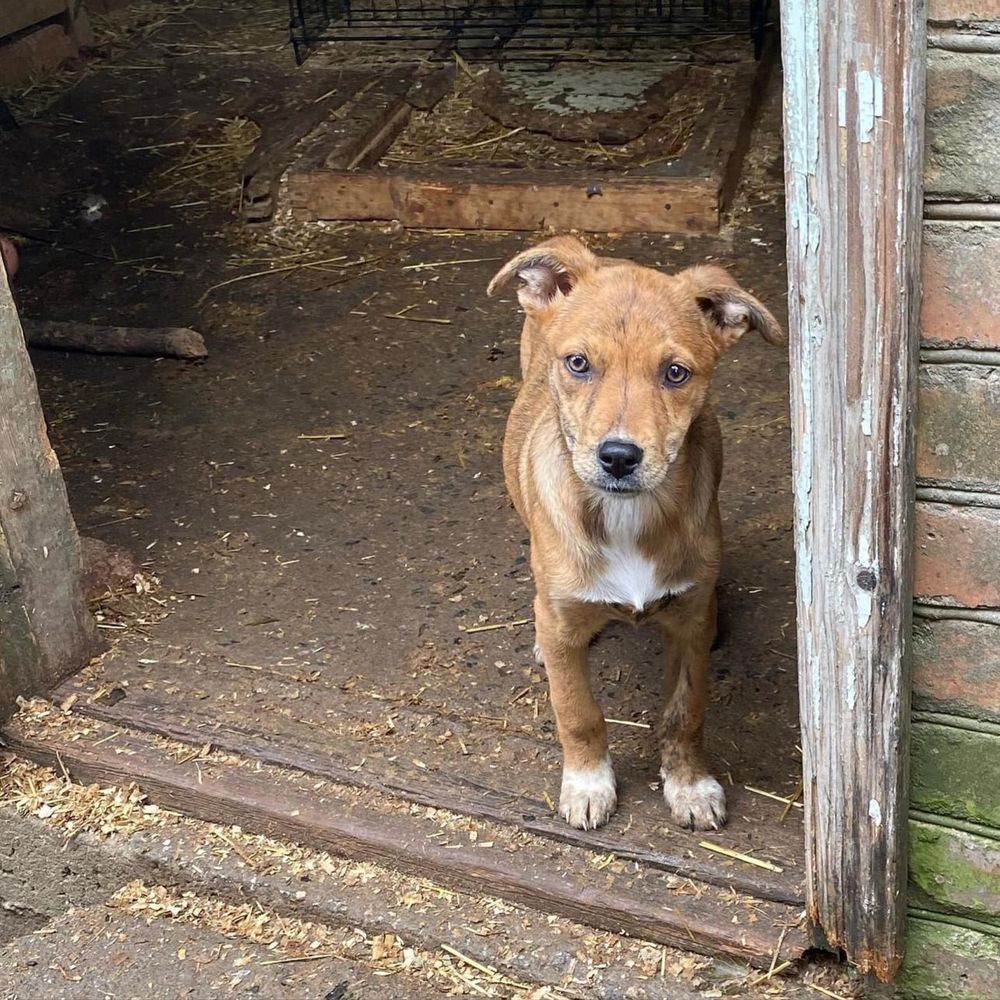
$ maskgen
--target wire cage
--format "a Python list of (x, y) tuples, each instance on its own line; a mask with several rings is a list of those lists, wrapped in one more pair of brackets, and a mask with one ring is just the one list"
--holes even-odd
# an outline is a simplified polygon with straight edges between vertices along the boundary
[(386, 43), (447, 59), (455, 50), (468, 59), (527, 59), (573, 48), (607, 50), (624, 54), (665, 39), (691, 40), (734, 36), (750, 43), (759, 58), (766, 37), (771, 0), (290, 0), (291, 38), (299, 63), (317, 42), (349, 41), (373, 44)]

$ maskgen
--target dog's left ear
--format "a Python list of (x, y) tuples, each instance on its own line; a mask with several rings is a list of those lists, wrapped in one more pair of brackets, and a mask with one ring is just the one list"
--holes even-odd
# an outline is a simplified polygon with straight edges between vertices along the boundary
[(526, 312), (542, 310), (552, 304), (561, 296), (568, 296), (581, 280), (598, 267), (598, 261), (594, 254), (574, 237), (563, 236), (554, 238), (528, 250), (523, 251), (506, 263), (494, 277), (487, 288), (487, 293), (490, 297), (516, 277), (525, 283), (518, 291), (518, 298)]
[(701, 266), (689, 269), (681, 274), (690, 283), (697, 304), (708, 324), (710, 332), (720, 351), (732, 347), (747, 331), (756, 330), (769, 344), (782, 345), (787, 342), (782, 328), (768, 309), (756, 298), (744, 290), (721, 268), (713, 266)]

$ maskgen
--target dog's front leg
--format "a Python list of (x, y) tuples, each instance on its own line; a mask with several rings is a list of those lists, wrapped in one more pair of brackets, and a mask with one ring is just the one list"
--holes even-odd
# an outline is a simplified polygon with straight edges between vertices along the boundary
[(708, 691), (709, 656), (716, 629), (716, 601), (714, 587), (701, 587), (675, 602), (663, 617), (664, 636), (666, 645), (666, 697), (661, 723), (661, 774), (664, 796), (675, 822), (691, 829), (718, 829), (726, 823), (725, 795), (721, 785), (710, 773), (705, 763), (703, 748), (703, 730)]
[(545, 665), (558, 732), (563, 751), (563, 769), (559, 808), (559, 813), (571, 826), (582, 829), (594, 829), (605, 824), (614, 812), (617, 804), (616, 784), (609, 752), (605, 720), (591, 690), (587, 654), (589, 642), (602, 624), (589, 611), (556, 607), (540, 596), (535, 601), (537, 651)]

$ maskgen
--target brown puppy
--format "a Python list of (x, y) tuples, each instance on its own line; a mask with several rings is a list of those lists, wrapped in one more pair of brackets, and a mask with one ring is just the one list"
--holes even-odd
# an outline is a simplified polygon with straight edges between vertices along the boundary
[(719, 424), (707, 401), (712, 371), (721, 353), (752, 328), (776, 345), (784, 341), (781, 329), (769, 311), (718, 267), (693, 267), (672, 277), (628, 262), (596, 257), (576, 239), (561, 236), (515, 256), (491, 281), (490, 295), (517, 276), (524, 283), (517, 294), (526, 315), (521, 342), (522, 385), (507, 424), (503, 458), (508, 491), (531, 536), (531, 562), (535, 583), (536, 655), (546, 666), (564, 760), (559, 812), (570, 825), (584, 829), (602, 826), (616, 809), (617, 797), (603, 714), (590, 691), (587, 645), (609, 620), (655, 621), (663, 628), (666, 645), (666, 697), (660, 725), (662, 790), (676, 822), (691, 828), (718, 828), (727, 820), (724, 791), (707, 769), (702, 749), (709, 655), (715, 632), (717, 579), (722, 549), (717, 493), (723, 460)]

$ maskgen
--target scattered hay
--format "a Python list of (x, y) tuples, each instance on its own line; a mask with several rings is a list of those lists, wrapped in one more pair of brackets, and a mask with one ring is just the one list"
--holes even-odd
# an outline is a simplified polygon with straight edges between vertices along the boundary
[(186, 139), (177, 156), (150, 177), (144, 189), (133, 198), (137, 202), (147, 198), (174, 203), (187, 199), (204, 200), (216, 206), (222, 204), (236, 209), (242, 185), (241, 172), (242, 165), (253, 149), (261, 133), (257, 124), (248, 118), (237, 116), (231, 119), (223, 120), (208, 135)]
[(432, 111), (414, 113), (408, 125), (380, 161), (385, 166), (418, 165), (443, 163), (455, 167), (470, 166), (515, 167), (529, 169), (575, 168), (583, 167), (621, 171), (648, 168), (677, 156), (683, 149), (702, 110), (704, 95), (689, 87), (678, 92), (672, 100), (671, 114), (632, 142), (617, 146), (556, 140), (545, 134), (500, 125), (474, 104), (468, 93), (477, 80), (458, 73), (453, 94), (443, 99)]
[[(95, 34), (94, 56), (72, 61), (57, 70), (38, 75), (21, 86), (7, 92), (6, 99), (16, 118), (23, 123), (37, 118), (54, 102), (95, 72), (126, 68), (127, 64), (114, 62), (113, 57), (138, 46), (175, 19), (196, 6), (194, 2), (178, 3), (167, 0), (132, 0), (126, 7), (90, 18)], [(148, 68), (161, 65), (157, 62)]]
[[(305, 291), (326, 290), (333, 286), (382, 270), (381, 255), (351, 253), (349, 244), (353, 235), (364, 231), (359, 223), (331, 226), (311, 225), (306, 227), (299, 225), (269, 227), (265, 230), (252, 227), (234, 227), (227, 235), (235, 249), (226, 260), (227, 269), (239, 271), (205, 289), (197, 303), (210, 315), (224, 316), (227, 327), (233, 322), (230, 312), (234, 305), (228, 297), (221, 306), (214, 294), (235, 284), (265, 282), (274, 277), (300, 283)], [(232, 176), (240, 177), (238, 168)]]

